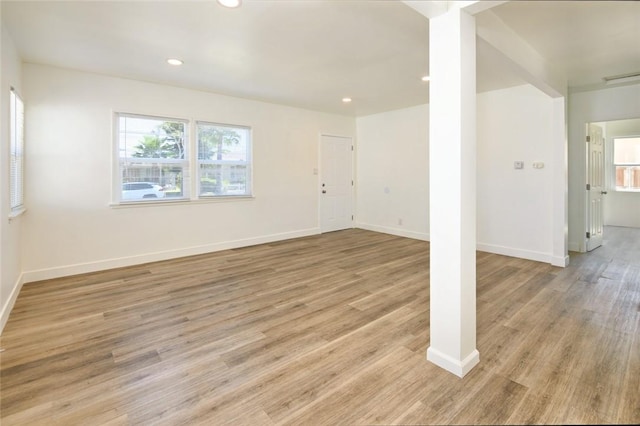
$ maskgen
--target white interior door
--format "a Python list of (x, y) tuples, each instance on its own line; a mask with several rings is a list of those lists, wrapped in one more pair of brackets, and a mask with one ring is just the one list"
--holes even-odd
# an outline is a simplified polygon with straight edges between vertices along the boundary
[(589, 124), (588, 128), (587, 147), (587, 198), (588, 202), (587, 211), (587, 251), (590, 251), (602, 245), (604, 225), (603, 220), (604, 215), (603, 196), (606, 192), (605, 190), (604, 167), (604, 143), (603, 130), (600, 126), (593, 124)]
[(352, 201), (353, 193), (352, 160), (352, 138), (322, 135), (320, 153), (321, 168), (320, 185), (320, 229), (322, 233), (351, 228), (353, 222)]

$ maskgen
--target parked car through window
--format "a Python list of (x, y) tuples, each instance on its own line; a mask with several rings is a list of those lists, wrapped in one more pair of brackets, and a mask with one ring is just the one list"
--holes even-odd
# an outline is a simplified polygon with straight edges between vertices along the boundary
[(140, 200), (152, 198), (162, 198), (166, 195), (163, 191), (163, 187), (157, 184), (149, 182), (131, 182), (122, 184), (122, 200)]

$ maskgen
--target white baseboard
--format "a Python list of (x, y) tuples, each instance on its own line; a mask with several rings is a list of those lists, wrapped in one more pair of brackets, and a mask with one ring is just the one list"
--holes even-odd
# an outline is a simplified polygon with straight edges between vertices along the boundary
[(2, 308), (0, 312), (0, 336), (8, 320), (10, 314), (14, 306), (21, 289), (24, 283), (24, 274), (21, 274), (14, 286), (9, 297)]
[[(482, 243), (477, 243), (477, 249), (481, 251), (497, 254), (525, 259), (547, 263), (554, 263), (554, 261), (560, 262), (560, 260), (554, 258), (551, 253), (546, 253), (502, 246)], [(564, 257), (561, 261), (564, 262)]]
[(367, 230), (389, 234), (403, 237), (426, 241), (429, 241), (429, 234), (420, 232), (406, 230), (406, 229), (390, 227), (381, 226), (358, 222), (355, 226), (358, 228)]
[[(569, 256), (558, 257), (554, 256), (550, 253), (546, 253), (520, 249), (490, 244), (481, 243), (477, 243), (477, 249), (481, 251), (497, 254), (520, 258), (547, 263), (557, 266), (566, 267), (569, 263)], [(411, 231), (399, 228), (389, 227), (359, 222), (355, 224), (357, 228), (399, 236), (426, 241), (430, 241), (430, 236), (426, 233)]]
[(431, 347), (427, 348), (427, 360), (444, 369), (462, 378), (476, 365), (479, 363), (479, 353), (477, 350), (473, 350), (468, 356), (461, 360), (455, 359)]
[(296, 238), (319, 234), (320, 228), (311, 228), (302, 230), (237, 240), (216, 243), (140, 255), (118, 258), (97, 261), (29, 271), (25, 271), (22, 277), (24, 283), (56, 278), (117, 268), (189, 256), (204, 254), (219, 251)]
[(552, 266), (564, 267), (568, 266), (570, 262), (570, 258), (569, 255), (565, 255), (567, 256), (552, 256), (551, 261)]

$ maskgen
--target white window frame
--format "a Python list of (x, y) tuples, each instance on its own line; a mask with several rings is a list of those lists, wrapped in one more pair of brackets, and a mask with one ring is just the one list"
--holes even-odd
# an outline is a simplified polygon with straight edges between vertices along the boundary
[(639, 139), (640, 136), (628, 135), (630, 136), (617, 136), (612, 138), (613, 143), (612, 144), (611, 154), (612, 162), (612, 182), (611, 189), (618, 192), (640, 192), (640, 189), (621, 187), (617, 187), (617, 177), (616, 173), (617, 167), (626, 167), (625, 173), (631, 173), (630, 167), (640, 167), (640, 162), (636, 163), (616, 163), (615, 158), (615, 149), (617, 140), (630, 139)]
[(12, 86), (10, 92), (10, 165), (9, 170), (10, 213), (9, 217), (15, 217), (26, 211), (24, 201), (24, 166), (25, 162), (24, 149), (24, 103), (22, 99)]
[[(253, 164), (252, 160), (253, 140), (252, 130), (251, 126), (229, 124), (203, 120), (194, 120), (172, 117), (114, 111), (113, 115), (112, 138), (113, 142), (112, 181), (112, 207), (143, 206), (174, 204), (193, 202), (205, 202), (243, 200), (253, 200)], [(126, 157), (121, 157), (120, 136), (121, 136), (120, 121), (122, 117), (184, 123), (184, 159)], [(123, 200), (123, 171), (127, 161), (138, 163), (173, 164), (179, 164), (182, 168), (182, 195), (178, 197), (168, 197), (145, 199)], [(246, 160), (242, 161), (218, 160), (198, 160), (198, 125), (204, 125), (246, 130)], [(203, 164), (239, 165), (245, 167), (245, 192), (238, 194), (225, 193), (221, 194), (206, 194), (200, 195), (200, 171)]]
[[(196, 162), (195, 167), (198, 169), (193, 173), (196, 177), (196, 193), (199, 199), (241, 198), (253, 197), (252, 182), (253, 177), (252, 162), (252, 149), (253, 145), (252, 141), (253, 137), (251, 127), (242, 125), (236, 125), (212, 122), (204, 121), (196, 121), (194, 124), (195, 128), (194, 137), (196, 149)], [(220, 160), (214, 159), (208, 160), (200, 159), (199, 125), (218, 127), (232, 129), (239, 129), (247, 132), (246, 142), (246, 160)], [(230, 194), (226, 193), (218, 194), (201, 194), (201, 177), (202, 165), (245, 166), (245, 193), (241, 194)]]
[[(115, 205), (140, 204), (161, 204), (179, 201), (185, 201), (190, 199), (191, 190), (190, 141), (190, 125), (189, 120), (178, 118), (128, 113), (118, 112), (114, 112), (114, 175), (113, 200)], [(182, 159), (157, 158), (120, 157), (120, 136), (121, 132), (120, 125), (120, 117), (128, 118), (143, 119), (182, 123), (184, 124), (184, 151)], [(179, 165), (182, 169), (182, 196), (176, 197), (171, 197), (129, 200), (122, 200), (123, 174), (123, 169), (128, 161), (138, 163), (143, 163), (167, 165)]]

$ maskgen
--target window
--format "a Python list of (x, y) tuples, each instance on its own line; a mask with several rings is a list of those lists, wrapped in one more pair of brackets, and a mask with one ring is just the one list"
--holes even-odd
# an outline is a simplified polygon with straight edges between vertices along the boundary
[(198, 196), (203, 197), (232, 196), (244, 196), (251, 195), (251, 174), (250, 129), (246, 127), (232, 126), (202, 122), (196, 123), (197, 131), (198, 173)]
[(118, 190), (120, 194), (119, 201), (123, 202), (156, 201), (162, 201), (166, 199), (174, 199), (189, 198), (189, 191), (190, 183), (189, 176), (188, 147), (187, 132), (188, 122), (182, 120), (121, 114), (117, 114), (117, 128), (119, 175)]
[(619, 191), (640, 191), (640, 137), (627, 137), (623, 138), (614, 138), (614, 158), (615, 182), (615, 189)]
[(24, 172), (24, 105), (22, 100), (12, 87), (10, 94), (10, 196), (11, 216), (17, 215), (24, 211), (24, 184), (23, 180)]
[[(203, 122), (191, 122), (186, 120), (119, 113), (115, 115), (117, 164), (117, 180), (114, 184), (115, 203), (156, 203), (173, 200), (190, 200), (193, 188), (193, 198), (247, 197), (251, 195), (251, 131), (249, 127)], [(195, 129), (196, 138), (188, 138), (191, 124)]]

